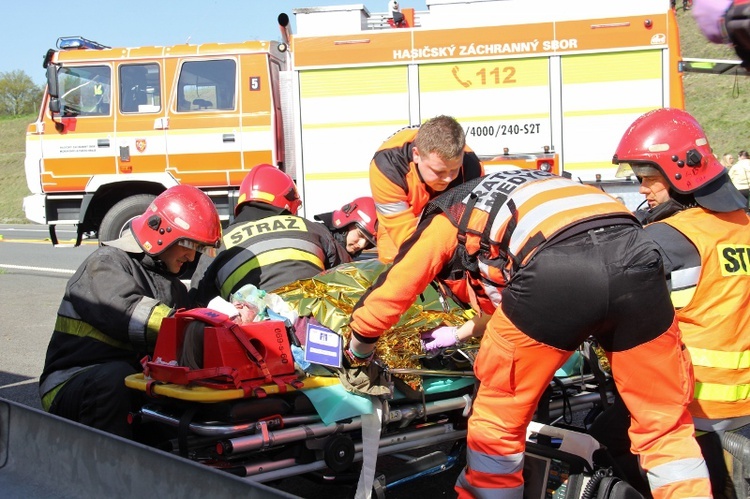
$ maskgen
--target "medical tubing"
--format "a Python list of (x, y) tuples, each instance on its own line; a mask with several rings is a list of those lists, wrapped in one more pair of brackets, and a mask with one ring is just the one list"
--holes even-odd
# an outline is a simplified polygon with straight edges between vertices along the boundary
[(581, 495), (581, 499), (594, 499), (595, 495), (599, 488), (601, 481), (606, 477), (612, 475), (612, 470), (609, 468), (605, 469), (600, 469), (595, 472), (588, 482), (584, 488)]

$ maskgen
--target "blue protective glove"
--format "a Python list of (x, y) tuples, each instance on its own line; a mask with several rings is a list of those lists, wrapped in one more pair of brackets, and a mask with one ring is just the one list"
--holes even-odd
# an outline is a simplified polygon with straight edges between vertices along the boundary
[(458, 343), (457, 332), (458, 327), (452, 326), (442, 326), (421, 334), (422, 340), (426, 351), (431, 351), (442, 348), (453, 346)]

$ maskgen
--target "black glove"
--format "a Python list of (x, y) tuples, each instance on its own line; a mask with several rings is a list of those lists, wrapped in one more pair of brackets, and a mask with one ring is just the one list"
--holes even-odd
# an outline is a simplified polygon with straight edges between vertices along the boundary
[(725, 27), (729, 38), (734, 45), (736, 53), (742, 60), (742, 66), (746, 69), (750, 70), (750, 2), (746, 0), (735, 0), (732, 5), (727, 11), (725, 15)]

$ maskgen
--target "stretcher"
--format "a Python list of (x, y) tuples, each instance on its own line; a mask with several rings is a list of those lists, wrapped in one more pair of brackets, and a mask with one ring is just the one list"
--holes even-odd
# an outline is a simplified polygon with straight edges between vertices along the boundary
[[(178, 313), (174, 320), (165, 320), (153, 358), (144, 360), (144, 372), (127, 377), (126, 385), (145, 394), (149, 399), (134, 417), (135, 424), (157, 427), (160, 438), (153, 444), (164, 450), (255, 482), (272, 484), (282, 479), (300, 475), (329, 482), (359, 483), (379, 497), (402, 484), (447, 471), (461, 462), (475, 386), (472, 365), (478, 344), (441, 350), (436, 356), (420, 355), (418, 369), (383, 367), (386, 376), (411, 375), (421, 378), (421, 390), (416, 394), (395, 387), (390, 397), (359, 396), (346, 390), (336, 375), (309, 375), (278, 362), (272, 374), (243, 346), (242, 333), (253, 339), (251, 345), (262, 358), (293, 359), (291, 335), (279, 337), (283, 324), (270, 321), (263, 325), (228, 327), (221, 316), (201, 320), (215, 321), (203, 330), (204, 360), (213, 357), (215, 362), (190, 371), (176, 363), (186, 323), (197, 317)], [(585, 432), (586, 418), (590, 418), (611, 400), (611, 380), (602, 372), (593, 372), (586, 361), (588, 352), (581, 351), (562, 367), (542, 399), (533, 424), (529, 427), (526, 478), (529, 497), (549, 497), (548, 490), (566, 490), (569, 476), (590, 475), (603, 466), (598, 459), (599, 444)], [(403, 464), (388, 472), (382, 472), (377, 465), (380, 456), (403, 460)], [(234, 368), (220, 364), (234, 355)], [(581, 428), (572, 427), (576, 417)]]

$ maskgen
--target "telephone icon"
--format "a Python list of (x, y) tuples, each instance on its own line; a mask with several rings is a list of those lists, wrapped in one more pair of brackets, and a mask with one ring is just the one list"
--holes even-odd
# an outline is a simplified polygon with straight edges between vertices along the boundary
[(454, 66), (452, 69), (452, 73), (454, 77), (464, 88), (469, 88), (472, 84), (473, 83), (469, 80), (462, 80), (459, 75), (459, 66)]

